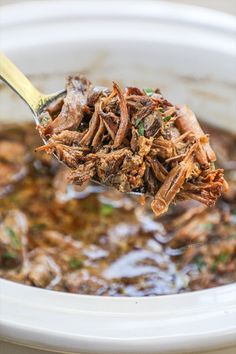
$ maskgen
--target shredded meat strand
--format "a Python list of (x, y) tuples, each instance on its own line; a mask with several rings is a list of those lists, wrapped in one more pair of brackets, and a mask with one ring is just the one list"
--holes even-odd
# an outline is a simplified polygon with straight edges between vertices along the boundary
[(113, 86), (115, 91), (116, 91), (120, 101), (120, 125), (117, 132), (116, 137), (115, 135), (114, 146), (116, 148), (120, 146), (121, 144), (126, 135), (129, 122), (129, 118), (128, 111), (125, 99), (123, 94), (120, 88), (117, 83), (114, 82)]

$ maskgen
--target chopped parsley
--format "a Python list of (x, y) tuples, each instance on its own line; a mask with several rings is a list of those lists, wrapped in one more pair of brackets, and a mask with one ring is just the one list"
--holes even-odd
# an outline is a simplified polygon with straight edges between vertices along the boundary
[(149, 97), (153, 95), (155, 93), (153, 89), (149, 88), (145, 88), (144, 91)]
[(164, 113), (164, 109), (163, 108), (159, 108), (160, 113)]
[(144, 123), (141, 121), (138, 126), (138, 132), (140, 136), (144, 136)]
[(102, 204), (100, 209), (100, 213), (101, 215), (106, 217), (112, 215), (113, 211), (114, 211), (114, 207), (112, 205), (108, 204)]
[(69, 266), (73, 269), (81, 269), (83, 265), (83, 263), (80, 259), (76, 258), (71, 258), (69, 261)]
[(204, 229), (209, 232), (213, 230), (213, 225), (210, 223), (208, 223), (204, 225)]
[(197, 266), (200, 272), (206, 265), (206, 264), (202, 255), (198, 255), (195, 259), (194, 262)]
[(14, 248), (19, 249), (21, 245), (21, 242), (18, 235), (11, 227), (7, 226), (5, 226), (5, 230), (6, 234), (10, 237), (12, 245)]
[(223, 252), (216, 257), (216, 261), (219, 263), (226, 263), (228, 260), (230, 255), (228, 254), (230, 253), (224, 252)]
[(144, 136), (144, 130), (145, 132), (144, 128), (144, 124), (141, 118), (137, 118), (135, 122), (135, 126), (138, 127), (138, 133), (140, 136)]
[(8, 260), (13, 260), (17, 259), (17, 255), (16, 253), (12, 251), (13, 252), (6, 251), (3, 255), (3, 259)]
[(219, 254), (216, 258), (213, 264), (212, 265), (211, 269), (214, 273), (217, 270), (218, 266), (219, 265), (223, 263), (223, 264), (227, 262), (228, 261), (230, 256), (229, 253), (225, 252), (223, 252)]
[(169, 116), (164, 117), (163, 120), (165, 122), (167, 122), (173, 117), (169, 115)]
[(140, 123), (142, 120), (141, 118), (137, 118), (135, 122), (135, 126), (137, 127)]

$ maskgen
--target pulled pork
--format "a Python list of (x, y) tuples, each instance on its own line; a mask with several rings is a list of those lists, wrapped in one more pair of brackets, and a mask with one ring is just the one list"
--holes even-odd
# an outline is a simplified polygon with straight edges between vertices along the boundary
[(165, 213), (171, 203), (177, 200), (194, 199), (209, 206), (214, 206), (223, 189), (228, 189), (223, 176), (223, 170), (214, 168), (215, 155), (209, 144), (209, 137), (205, 135), (192, 111), (186, 106), (174, 106), (161, 95), (159, 90), (153, 91), (149, 89), (141, 90), (130, 86), (123, 92), (117, 83), (113, 83), (113, 90), (93, 86), (89, 80), (80, 75), (68, 77), (67, 94), (63, 101), (53, 103), (41, 117), (40, 133), (47, 140), (47, 144), (39, 148), (55, 155), (71, 169), (70, 178), (76, 184), (83, 185), (92, 179), (106, 185), (111, 186), (122, 192), (140, 192), (153, 197), (152, 208), (156, 216)]

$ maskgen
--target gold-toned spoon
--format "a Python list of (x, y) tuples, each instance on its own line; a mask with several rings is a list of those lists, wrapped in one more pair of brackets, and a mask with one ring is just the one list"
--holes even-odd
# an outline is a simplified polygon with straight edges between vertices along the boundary
[(31, 110), (33, 114), (35, 120), (38, 125), (39, 123), (39, 116), (42, 112), (52, 101), (57, 100), (61, 96), (66, 94), (65, 90), (60, 91), (52, 94), (46, 95), (37, 90), (21, 71), (12, 63), (10, 59), (6, 57), (3, 53), (0, 53), (0, 79), (2, 80), (25, 101)]

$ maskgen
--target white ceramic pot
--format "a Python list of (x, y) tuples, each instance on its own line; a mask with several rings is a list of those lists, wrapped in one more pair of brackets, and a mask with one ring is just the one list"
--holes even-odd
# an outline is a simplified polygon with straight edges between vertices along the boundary
[[(128, 2), (115, 1), (105, 2), (55, 1), (39, 2), (35, 1), (1, 8), (1, 49), (6, 52), (42, 91), (48, 92), (60, 89), (63, 85), (65, 75), (74, 71), (83, 72), (96, 82), (103, 84), (112, 79), (120, 80), (125, 84), (134, 84), (145, 87), (158, 86), (174, 102), (187, 103), (204, 119), (221, 127), (236, 131), (235, 116), (235, 82), (236, 68), (235, 17), (208, 10), (161, 2)], [(0, 285), (0, 302), (1, 336), (4, 341), (47, 350), (75, 353), (94, 353), (98, 354), (113, 353), (203, 353), (210, 350), (216, 353), (236, 353), (236, 284), (191, 293), (147, 298), (113, 298), (67, 294), (39, 289), (1, 280)], [(31, 119), (29, 110), (6, 88), (1, 86), (0, 111), (0, 121)], [(27, 353), (27, 349), (2, 343), (2, 349), (11, 353)]]

